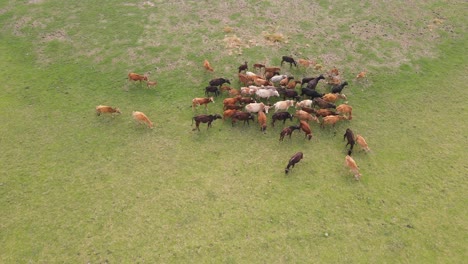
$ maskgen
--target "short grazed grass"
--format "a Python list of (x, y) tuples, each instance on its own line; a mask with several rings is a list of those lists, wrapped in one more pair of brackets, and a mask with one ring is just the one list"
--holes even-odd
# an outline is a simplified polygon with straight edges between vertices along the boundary
[[(360, 263), (364, 262), (461, 263), (466, 257), (466, 163), (464, 156), (466, 141), (466, 42), (463, 3), (435, 1), (405, 4), (404, 8), (395, 2), (366, 1), (359, 4), (339, 1), (296, 1), (285, 6), (274, 1), (177, 1), (128, 1), (124, 3), (109, 1), (26, 1), (21, 6), (8, 2), (0, 4), (0, 69), (2, 95), (0, 99), (0, 242), (2, 263), (107, 263), (213, 263)], [(201, 132), (192, 132), (190, 100), (203, 95), (203, 89), (211, 78), (223, 76), (235, 80), (237, 67), (245, 60), (278, 66), (282, 55), (316, 59), (326, 69), (337, 66), (351, 84), (344, 90), (354, 110), (354, 119), (323, 130), (312, 124), (314, 138), (308, 143), (299, 132), (283, 143), (278, 142), (281, 123), (261, 134), (257, 124), (231, 126), (230, 122), (215, 121), (212, 128), (201, 127)], [(356, 150), (354, 156), (364, 176), (358, 183), (344, 167), (345, 150), (342, 135), (347, 127), (365, 136), (372, 150), (368, 155)], [(151, 72), (150, 79), (159, 81), (157, 88), (149, 89), (125, 82), (129, 71)], [(156, 123), (153, 131), (135, 124), (130, 117), (133, 110), (143, 111)], [(95, 116), (94, 107), (99, 104), (118, 105), (124, 114), (114, 117)], [(304, 151), (305, 158), (286, 177), (283, 172), (289, 157), (297, 151)], [(320, 73), (311, 69), (291, 69), (286, 65), (282, 71), (301, 77)], [(363, 68), (369, 71), (369, 81), (360, 83), (352, 79)], [(206, 57), (216, 69), (214, 74), (203, 72), (201, 64)], [(235, 35), (240, 40), (241, 46), (228, 48), (224, 39)], [(224, 95), (209, 106), (209, 113), (220, 112)], [(263, 34), (283, 34), (284, 42), (271, 43)], [(321, 83), (317, 89), (324, 91), (329, 88)], [(232, 27), (232, 33), (223, 32), (226, 26)]]

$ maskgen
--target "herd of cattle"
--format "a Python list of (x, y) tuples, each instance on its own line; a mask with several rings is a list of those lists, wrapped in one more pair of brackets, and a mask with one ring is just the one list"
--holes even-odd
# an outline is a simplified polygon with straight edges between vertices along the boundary
[[(196, 112), (201, 105), (208, 112), (208, 104), (215, 102), (216, 97), (227, 94), (223, 101), (223, 114), (198, 114), (192, 118), (192, 126), (195, 121), (195, 126), (192, 130), (199, 130), (200, 123), (206, 123), (208, 130), (216, 119), (230, 120), (233, 127), (239, 120), (248, 125), (250, 121), (254, 121), (256, 116), (261, 132), (265, 133), (268, 125), (268, 111), (275, 110), (271, 117), (270, 127), (274, 127), (276, 121), (282, 121), (283, 125), (289, 120), (297, 119), (297, 125), (286, 126), (281, 130), (279, 140), (283, 141), (285, 136), (291, 137), (292, 133), (296, 130), (304, 132), (306, 138), (310, 140), (313, 136), (309, 122), (316, 122), (322, 129), (326, 126), (334, 126), (342, 120), (352, 120), (352, 107), (346, 103), (347, 98), (342, 92), (349, 82), (343, 81), (337, 68), (333, 67), (330, 71), (315, 77), (307, 77), (297, 80), (292, 76), (281, 73), (284, 62), (296, 67), (300, 66), (304, 67), (315, 66), (314, 69), (320, 70), (322, 66), (312, 61), (299, 59), (297, 63), (294, 58), (283, 55), (280, 67), (268, 67), (262, 64), (253, 64), (253, 71), (249, 71), (248, 62), (239, 66), (237, 75), (240, 88), (232, 88), (230, 79), (224, 78), (212, 79), (204, 89), (205, 97), (192, 98), (192, 110)], [(345, 158), (345, 164), (353, 174), (356, 180), (360, 179), (361, 175), (355, 161), (350, 155), (356, 142), (366, 152), (370, 150), (364, 138), (360, 135), (355, 136), (352, 130), (348, 128), (343, 137), (347, 142), (345, 147), (349, 146), (348, 153)], [(135, 82), (145, 81), (148, 87), (156, 86), (156, 82), (149, 81), (147, 76), (129, 72), (127, 80)], [(153, 128), (153, 124), (143, 112), (134, 111), (131, 116), (137, 122)], [(114, 107), (100, 105), (95, 108), (98, 116), (104, 113), (119, 114), (120, 110)], [(291, 157), (285, 170), (286, 175), (294, 165), (300, 161), (304, 156), (302, 152), (298, 152)], [(330, 92), (321, 94), (316, 88), (320, 81), (327, 82)], [(214, 72), (213, 68), (206, 59), (202, 66), (209, 72)], [(365, 78), (366, 72), (361, 72), (355, 77), (359, 80)], [(288, 112), (290, 108), (295, 108), (292, 113)], [(341, 104), (337, 105), (340, 100), (344, 100)]]

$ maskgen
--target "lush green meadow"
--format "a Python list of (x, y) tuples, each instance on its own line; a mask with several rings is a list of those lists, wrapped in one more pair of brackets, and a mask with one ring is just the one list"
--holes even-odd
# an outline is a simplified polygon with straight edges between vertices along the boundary
[[(466, 5), (464, 1), (429, 1), (404, 3), (372, 1), (292, 1), (288, 4), (278, 1), (85, 1), (32, 0), (0, 2), (0, 263), (462, 263), (468, 258), (467, 185), (468, 165), (466, 161), (468, 118), (467, 112)], [(228, 77), (238, 89), (237, 68), (243, 62), (279, 65), (282, 55), (313, 59), (324, 66), (323, 72), (336, 65), (351, 84), (344, 90), (353, 109), (353, 119), (324, 129), (312, 123), (313, 139), (307, 142), (302, 133), (294, 133), (291, 140), (278, 143), (281, 122), (262, 135), (256, 122), (246, 126), (216, 120), (208, 131), (203, 124), (200, 132), (192, 131), (191, 118), (206, 111), (190, 109), (191, 98), (204, 96), (204, 88), (213, 77)], [(348, 127), (365, 137), (372, 151), (367, 153), (356, 151), (353, 155), (364, 177), (357, 182), (343, 165), (346, 151), (343, 133)], [(155, 89), (126, 82), (128, 72), (150, 73), (150, 79), (159, 81)], [(122, 112), (118, 117), (96, 116), (94, 109), (99, 104), (118, 106)], [(131, 111), (144, 111), (156, 126), (151, 130), (132, 121)], [(300, 78), (319, 75), (321, 71), (283, 66), (282, 71)], [(297, 151), (304, 151), (304, 159), (286, 176), (283, 172), (289, 158)], [(221, 113), (223, 95), (208, 107), (208, 113)], [(353, 78), (360, 70), (368, 70), (368, 80), (359, 82)], [(214, 74), (204, 71), (201, 64), (207, 58), (215, 69)], [(321, 82), (317, 90), (324, 92), (330, 87)], [(277, 43), (267, 39), (272, 35), (280, 37)]]

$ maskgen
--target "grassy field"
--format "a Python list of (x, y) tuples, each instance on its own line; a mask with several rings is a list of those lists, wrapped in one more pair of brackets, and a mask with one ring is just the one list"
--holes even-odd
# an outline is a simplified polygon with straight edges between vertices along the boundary
[[(37, 1), (0, 2), (0, 123), (0, 263), (463, 263), (467, 256), (467, 163), (464, 155), (467, 143), (468, 116), (465, 107), (467, 74), (465, 1), (390, 2), (362, 1), (358, 5), (352, 1), (294, 1), (286, 5), (277, 1), (132, 1)], [(313, 59), (324, 66), (323, 72), (336, 65), (351, 84), (343, 90), (354, 109), (353, 119), (323, 130), (312, 124), (314, 138), (307, 142), (300, 133), (293, 134), (292, 140), (277, 142), (283, 125), (269, 126), (265, 135), (261, 133), (257, 124), (231, 126), (230, 122), (215, 121), (209, 131), (203, 125), (200, 132), (192, 132), (191, 118), (205, 110), (192, 111), (190, 105), (192, 97), (201, 97), (209, 80), (216, 77), (230, 77), (235, 88), (240, 86), (236, 79), (237, 67), (245, 61), (279, 65), (282, 55)], [(355, 152), (354, 157), (364, 177), (358, 183), (343, 165), (346, 152), (342, 135), (347, 127), (366, 138), (373, 152)], [(125, 82), (130, 71), (150, 74), (150, 79), (159, 81), (154, 89)], [(133, 110), (144, 111), (156, 123), (153, 130), (135, 124), (130, 116)], [(100, 104), (118, 106), (124, 113), (114, 118), (94, 115), (94, 107)], [(284, 170), (289, 158), (297, 151), (304, 151), (304, 159), (285, 177)], [(319, 71), (285, 67), (281, 70), (298, 78), (319, 75)], [(209, 106), (209, 113), (221, 113), (224, 95)], [(361, 69), (369, 72), (368, 82), (357, 82), (353, 78)], [(216, 72), (207, 74), (201, 66), (204, 59), (209, 59)], [(324, 92), (329, 88), (321, 82), (317, 90)], [(271, 42), (268, 36), (277, 36), (279, 41)]]

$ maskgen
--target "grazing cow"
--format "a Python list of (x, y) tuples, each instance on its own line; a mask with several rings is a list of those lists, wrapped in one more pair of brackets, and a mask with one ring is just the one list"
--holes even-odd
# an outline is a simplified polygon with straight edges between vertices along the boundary
[(336, 108), (336, 105), (332, 103), (330, 103), (326, 101), (320, 97), (317, 97), (313, 99), (313, 103), (312, 106), (319, 106), (319, 108), (324, 109), (332, 108)]
[(257, 90), (255, 94), (256, 94), (257, 98), (266, 98), (267, 100), (268, 101), (270, 97), (274, 96), (279, 97), (279, 95), (278, 91), (267, 89), (261, 89)]
[(333, 86), (331, 90), (331, 93), (339, 93), (339, 95), (347, 84), (348, 86), (348, 82), (346, 81), (338, 85)]
[(199, 126), (200, 123), (207, 123), (207, 129), (211, 127), (211, 123), (217, 119), (221, 119), (222, 117), (218, 114), (214, 114), (216, 115), (199, 115), (192, 118), (192, 126), (194, 120), (196, 123), (196, 128), (192, 129), (192, 131), (196, 130), (200, 131)]
[(301, 111), (302, 110), (310, 114), (312, 114), (318, 117), (317, 112), (318, 111), (313, 108), (307, 107), (301, 107)]
[(325, 77), (323, 75), (319, 75), (319, 76), (315, 78), (308, 82), (306, 88), (313, 90), (315, 90), (315, 89), (317, 85), (320, 80), (325, 79)]
[(245, 75), (247, 74), (238, 73), (239, 82), (243, 84), (245, 86), (247, 86), (253, 84), (253, 80), (251, 76)]
[(299, 125), (301, 130), (305, 133), (305, 137), (309, 139), (307, 140), (311, 140), (312, 136), (311, 128), (310, 127), (306, 121), (303, 121), (301, 120)]
[(205, 95), (208, 96), (209, 96), (209, 93), (214, 93), (216, 97), (220, 94), (220, 90), (219, 90), (218, 86), (207, 86), (205, 89)]
[(233, 127), (235, 125), (233, 124), (240, 120), (244, 121), (244, 126), (247, 121), (248, 126), (249, 124), (249, 120), (255, 121), (254, 120), (254, 116), (250, 113), (246, 112), (242, 112), (238, 111), (239, 112), (234, 113), (231, 118), (232, 122), (231, 122)]
[(301, 89), (301, 93), (300, 97), (301, 96), (305, 95), (310, 97), (312, 99), (316, 98), (321, 97), (324, 95), (320, 93), (315, 90), (307, 88), (303, 88)]
[(342, 114), (346, 116), (348, 120), (352, 120), (352, 109), (353, 109), (350, 105), (344, 104), (342, 104), (336, 107), (337, 112)]
[(137, 111), (133, 111), (132, 114), (133, 119), (139, 123), (141, 124), (145, 124), (150, 128), (152, 129), (153, 128), (153, 124), (147, 116), (142, 112)]
[(266, 105), (263, 103), (251, 103), (245, 106), (245, 110), (250, 113), (257, 113), (263, 111), (265, 111), (267, 114), (270, 107), (271, 106)]
[(345, 133), (343, 137), (343, 140), (347, 139), (347, 144), (345, 146), (346, 148), (349, 144), (350, 146), (350, 151), (352, 151), (355, 144), (355, 139), (353, 131), (351, 129), (347, 128)]
[(225, 110), (223, 113), (223, 121), (227, 118), (231, 118), (234, 113), (239, 112), (240, 112), (239, 110), (235, 109), (227, 109), (229, 110)]
[(210, 64), (208, 60), (205, 59), (203, 65), (203, 66), (205, 69), (206, 70), (212, 72), (214, 72), (214, 70)]
[(254, 70), (255, 69), (259, 69), (262, 70), (260, 69), (265, 68), (265, 65), (264, 64), (256, 63), (253, 65)]
[(108, 113), (112, 115), (113, 118), (114, 116), (114, 114), (121, 114), (121, 111), (117, 108), (112, 107), (103, 105), (99, 105), (95, 108), (97, 116), (99, 116), (103, 113)]
[(323, 129), (325, 125), (333, 125), (331, 126), (335, 127), (335, 125), (338, 121), (346, 119), (346, 117), (338, 115), (331, 115), (323, 117), (321, 125), (321, 126)]
[(356, 180), (360, 180), (361, 176), (361, 174), (357, 165), (353, 158), (351, 156), (352, 151), (350, 150), (349, 149), (348, 154), (345, 158), (345, 164), (350, 170), (354, 175), (355, 179)]
[(293, 100), (287, 100), (283, 101), (279, 101), (277, 102), (272, 106), (275, 108), (275, 112), (279, 111), (277, 110), (282, 110), (286, 111), (291, 107), (294, 105), (295, 101)]
[(279, 141), (283, 141), (284, 138), (287, 134), (291, 140), (291, 136), (294, 131), (295, 130), (299, 130), (300, 128), (300, 126), (291, 126), (283, 128), (282, 132), (281, 130)]
[(217, 79), (212, 79), (209, 83), (210, 86), (219, 86), (219, 87), (223, 85), (225, 83), (231, 84), (229, 80), (230, 79), (220, 78), (215, 78)]
[(284, 125), (287, 118), (291, 119), (289, 120), (292, 121), (293, 117), (289, 112), (276, 112), (278, 113), (274, 113), (272, 117), (272, 127), (274, 127), (274, 122), (275, 124), (276, 120), (282, 120)]
[(333, 93), (326, 93), (328, 94), (324, 94), (322, 98), (326, 101), (332, 103), (336, 102), (339, 99), (347, 100), (347, 98), (345, 94)]
[(248, 69), (247, 61), (245, 61), (244, 64), (240, 65), (238, 68), (238, 73), (242, 73), (240, 72), (245, 71)]
[(206, 98), (194, 98), (192, 101), (192, 109), (195, 110), (196, 106), (205, 105), (205, 110), (207, 110), (207, 107), (208, 103), (213, 102), (214, 104), (214, 98), (212, 97), (208, 97)]
[(289, 172), (291, 167), (294, 167), (296, 163), (297, 163), (303, 158), (303, 154), (302, 152), (298, 152), (291, 157), (285, 170), (285, 174), (289, 174), (287, 173)]
[(297, 118), (299, 119), (297, 120), (302, 120), (308, 122), (312, 121), (312, 120), (318, 123), (320, 123), (319, 119), (315, 116), (314, 116), (303, 110), (297, 110), (293, 116)]
[(128, 74), (128, 80), (131, 81), (136, 81), (134, 82), (139, 81), (141, 84), (141, 81), (148, 81), (148, 77), (146, 75), (142, 75), (135, 73), (134, 74), (133, 72)]
[(282, 71), (281, 70), (281, 68), (279, 67), (267, 67), (263, 68), (265, 69), (265, 74), (269, 72), (273, 73), (278, 72)]
[(228, 104), (229, 105), (224, 105), (223, 110), (240, 110), (245, 106), (240, 105), (236, 105)]
[(258, 114), (257, 120), (260, 126), (260, 130), (264, 133), (265, 133), (267, 126), (267, 117), (264, 111), (259, 111)]
[(293, 60), (295, 59), (289, 56), (282, 56), (281, 65), (282, 66), (284, 61), (285, 62), (286, 62), (290, 64), (290, 67), (292, 67), (293, 63), (297, 68), (297, 64), (295, 60)]
[(369, 152), (370, 150), (366, 141), (361, 135), (357, 135), (356, 137), (356, 141), (358, 144), (364, 151)]

